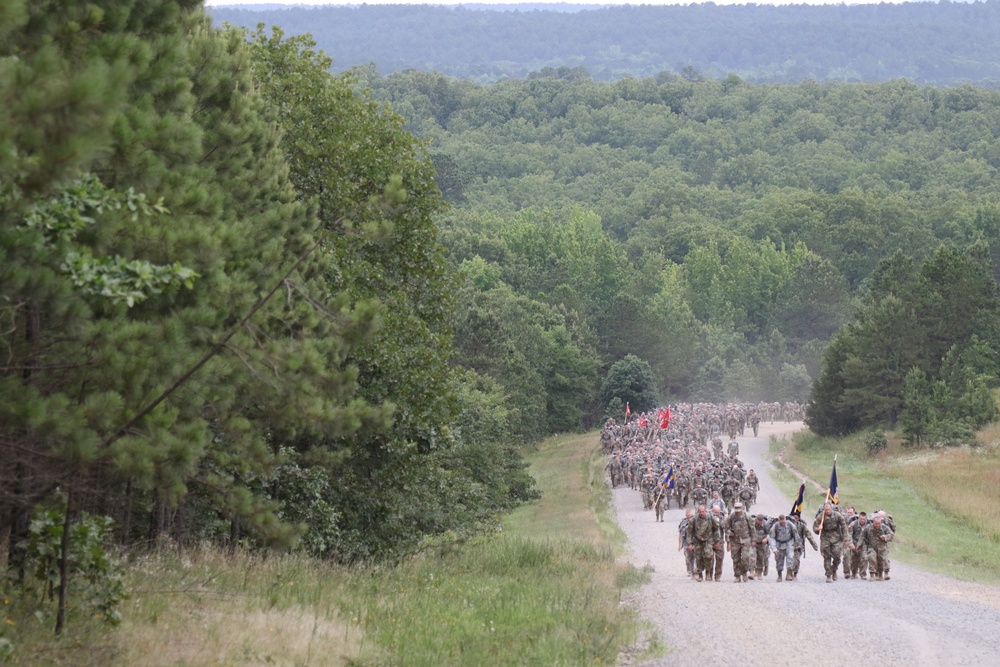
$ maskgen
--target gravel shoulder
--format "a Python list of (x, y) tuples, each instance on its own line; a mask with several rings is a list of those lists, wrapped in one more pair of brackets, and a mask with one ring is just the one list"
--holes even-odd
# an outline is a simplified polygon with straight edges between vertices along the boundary
[[(618, 522), (628, 537), (628, 561), (639, 567), (652, 565), (652, 581), (624, 601), (655, 627), (668, 652), (664, 657), (639, 662), (633, 658), (642, 647), (622, 654), (620, 664), (646, 667), (703, 664), (779, 667), (785, 665), (829, 665), (876, 661), (878, 665), (1000, 665), (1000, 587), (964, 582), (910, 568), (893, 561), (891, 581), (842, 580), (826, 584), (820, 555), (808, 546), (798, 581), (777, 583), (772, 564), (770, 577), (741, 584), (734, 583), (728, 552), (722, 582), (695, 582), (686, 575), (683, 558), (677, 550), (677, 528), (684, 512), (675, 508), (667, 511), (664, 522), (656, 523), (652, 511), (644, 511), (639, 493), (626, 487), (612, 490)], [(773, 469), (768, 456), (769, 437), (802, 429), (802, 423), (761, 424), (760, 437), (739, 437), (741, 457), (762, 479), (757, 503), (752, 509), (773, 516), (790, 510), (792, 500), (781, 493), (770, 479)]]

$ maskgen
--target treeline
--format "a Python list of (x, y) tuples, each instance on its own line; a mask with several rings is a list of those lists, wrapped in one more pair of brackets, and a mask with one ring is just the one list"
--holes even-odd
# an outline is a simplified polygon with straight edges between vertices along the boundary
[[(966, 86), (950, 89), (919, 87), (912, 83), (753, 85), (737, 77), (697, 82), (671, 76), (604, 83), (542, 72), (528, 79), (481, 85), (413, 70), (381, 77), (370, 67), (353, 71), (356, 83), (409, 119), (409, 127), (429, 141), (440, 188), (455, 208), (440, 223), (451, 260), (472, 278), (479, 332), (458, 326), (455, 340), (472, 364), (495, 377), (525, 378), (512, 368), (501, 372), (505, 349), (526, 349), (508, 334), (507, 347), (482, 343), (504, 334), (505, 303), (528, 299), (573, 334), (582, 358), (596, 359), (602, 374), (630, 353), (649, 363), (661, 400), (807, 400), (814, 382), (823, 377), (816, 401), (828, 401), (826, 422), (814, 411), (813, 428), (828, 433), (893, 423), (905, 414), (903, 378), (914, 366), (940, 381), (944, 356), (963, 357), (975, 334), (981, 360), (968, 384), (952, 384), (952, 393), (978, 400), (997, 380), (990, 370), (1000, 345), (990, 312), (1000, 256), (1000, 193), (996, 176), (1000, 161), (1000, 93)], [(822, 353), (833, 336), (838, 341), (879, 295), (871, 283), (899, 253), (934, 273), (907, 295), (909, 310), (921, 303), (920, 326), (903, 325), (913, 350), (898, 357), (899, 337), (881, 328), (871, 334), (880, 344), (853, 334), (854, 353), (869, 355), (862, 367), (839, 358), (855, 374), (847, 376)], [(943, 247), (960, 275), (976, 274), (957, 287), (949, 284), (951, 273), (935, 266)], [(937, 304), (944, 294), (970, 302), (961, 319)], [(601, 399), (584, 413), (584, 424), (595, 424), (609, 407)], [(989, 418), (992, 411), (961, 409), (967, 427)], [(512, 400), (537, 405), (511, 381), (505, 385)], [(890, 383), (883, 364), (901, 364)]]
[(0, 588), (33, 605), (59, 595), (60, 627), (66, 608), (112, 620), (121, 589), (101, 548), (107, 538), (129, 547), (206, 541), (237, 546), (295, 548), (342, 562), (390, 559), (414, 550), (430, 536), (463, 537), (497, 529), (499, 516), (537, 493), (520, 457), (520, 424), (494, 380), (460, 364), (451, 338), (459, 290), (433, 220), (444, 205), (423, 147), (395, 116), (329, 73), (329, 61), (300, 39), (213, 29), (196, 0), (103, 0), (59, 4), (0, 1), (0, 267)]
[(289, 34), (311, 33), (320, 47), (334, 56), (333, 66), (339, 71), (372, 62), (383, 75), (408, 69), (441, 72), (450, 76), (486, 82), (523, 77), (547, 67), (577, 69), (598, 80), (653, 76), (664, 73), (721, 78), (732, 72), (749, 81), (795, 83), (808, 79), (823, 81), (883, 81), (902, 77), (924, 84), (954, 85), (965, 81), (995, 87), (1000, 78), (1000, 1), (979, 2), (916, 2), (849, 5), (717, 5), (710, 3), (681, 6), (616, 6), (573, 11), (552, 8), (530, 9), (391, 5), (295, 7), (262, 11), (247, 7), (215, 7), (210, 10), (216, 22), (253, 28), (259, 22), (282, 27)]

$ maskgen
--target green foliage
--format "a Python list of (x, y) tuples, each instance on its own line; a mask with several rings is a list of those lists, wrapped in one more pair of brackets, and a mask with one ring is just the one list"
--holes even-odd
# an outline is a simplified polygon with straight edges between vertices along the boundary
[(821, 434), (843, 434), (862, 427), (900, 423), (908, 443), (918, 445), (937, 424), (965, 422), (966, 428), (946, 427), (945, 439), (955, 439), (995, 417), (984, 368), (990, 368), (995, 350), (983, 344), (983, 337), (990, 338), (997, 325), (996, 288), (989, 263), (973, 248), (964, 253), (948, 247), (940, 247), (919, 267), (900, 253), (884, 261), (871, 278), (855, 321), (837, 335), (825, 358), (823, 371), (814, 388), (808, 417), (811, 428)]
[[(117, 625), (122, 618), (119, 606), (126, 597), (121, 564), (110, 555), (106, 549), (111, 537), (112, 518), (83, 512), (70, 523), (69, 548), (67, 554), (69, 576), (67, 598), (74, 611), (92, 615), (111, 625)], [(40, 611), (49, 613), (54, 591), (60, 584), (60, 558), (65, 519), (66, 502), (64, 494), (58, 494), (53, 501), (40, 505), (32, 516), (25, 539), (18, 543), (19, 561), (28, 577), (24, 586), (36, 591)]]
[(887, 449), (888, 445), (887, 438), (883, 430), (869, 430), (864, 436), (863, 441), (866, 453), (870, 456), (874, 456)]
[(658, 398), (650, 364), (634, 355), (627, 355), (626, 357), (614, 363), (609, 370), (601, 387), (600, 393), (603, 404), (608, 405), (615, 399), (627, 403), (634, 414), (654, 409), (658, 404)]

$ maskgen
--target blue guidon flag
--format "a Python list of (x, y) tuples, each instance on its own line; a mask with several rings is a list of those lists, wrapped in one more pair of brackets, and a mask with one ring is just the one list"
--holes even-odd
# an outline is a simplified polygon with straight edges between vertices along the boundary
[(790, 515), (796, 515), (800, 516), (803, 508), (804, 500), (805, 484), (801, 483), (797, 498), (793, 505)]
[(836, 468), (836, 458), (835, 456), (827, 496), (828, 501), (835, 505), (839, 505), (838, 488), (838, 484)]
[(661, 483), (663, 487), (669, 489), (673, 489), (675, 485), (674, 473), (672, 466), (671, 466)]

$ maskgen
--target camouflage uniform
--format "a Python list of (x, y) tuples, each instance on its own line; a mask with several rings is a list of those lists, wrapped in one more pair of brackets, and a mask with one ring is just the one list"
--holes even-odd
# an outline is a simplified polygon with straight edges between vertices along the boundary
[(813, 531), (820, 535), (820, 548), (824, 561), (824, 566), (827, 582), (836, 581), (842, 557), (842, 550), (845, 544), (849, 542), (846, 520), (841, 513), (832, 510), (827, 516), (825, 509), (814, 520)]
[(775, 567), (777, 574), (777, 581), (782, 581), (783, 571), (787, 560), (789, 566), (790, 578), (794, 578), (791, 572), (795, 557), (796, 547), (800, 542), (799, 532), (794, 521), (786, 520), (783, 526), (780, 518), (772, 525), (768, 537), (770, 546), (775, 556)]
[[(880, 510), (878, 513), (882, 521), (882, 525), (887, 525), (895, 536), (896, 531), (896, 526), (891, 515), (888, 515), (884, 510)], [(888, 581), (889, 577), (890, 561), (887, 551), (884, 557), (884, 579)]]
[(679, 523), (678, 528), (679, 549), (681, 549), (685, 559), (687, 575), (695, 575), (695, 570), (696, 556), (694, 550), (687, 550), (688, 542), (688, 529), (691, 519), (685, 516)]
[(737, 581), (746, 581), (754, 578), (754, 556), (752, 545), (755, 535), (754, 522), (749, 515), (745, 513), (741, 503), (737, 503), (732, 514), (725, 519), (724, 528), (733, 564), (734, 575)]
[(708, 580), (712, 580), (712, 575), (714, 555), (714, 545), (721, 541), (721, 533), (719, 523), (707, 512), (703, 517), (700, 511), (697, 515), (693, 517), (687, 528), (687, 549), (693, 552), (696, 560), (694, 574), (700, 582), (704, 573)]
[(794, 523), (795, 529), (798, 536), (794, 552), (794, 558), (790, 574), (792, 579), (797, 579), (801, 561), (804, 557), (804, 546), (807, 539), (816, 552), (819, 547), (812, 534), (808, 529), (804, 521), (799, 517), (793, 517), (789, 516), (789, 521)]
[(853, 547), (848, 557), (845, 558), (845, 563), (849, 561), (850, 565), (849, 578), (859, 578), (866, 579), (868, 570), (868, 557), (867, 548), (861, 537), (863, 529), (867, 526), (867, 519), (864, 515), (859, 515), (858, 519), (849, 525), (851, 540)]
[(752, 543), (755, 553), (755, 561), (754, 565), (757, 578), (768, 575), (769, 571), (770, 550), (768, 547), (768, 534), (769, 528), (766, 517), (762, 515), (756, 515), (754, 523), (754, 537)]
[(721, 581), (724, 561), (725, 547), (723, 536), (723, 517), (721, 508), (715, 507), (712, 511), (712, 516), (718, 529), (719, 539), (713, 546), (714, 558), (714, 575), (715, 581)]
[(708, 490), (703, 486), (696, 486), (691, 493), (691, 500), (695, 507), (703, 504), (707, 504), (709, 496)]
[(893, 539), (893, 533), (889, 526), (882, 523), (880, 518), (875, 518), (870, 524), (866, 525), (861, 534), (861, 539), (867, 550), (871, 574), (870, 581), (881, 580), (885, 577), (885, 564), (888, 551), (888, 543)]

